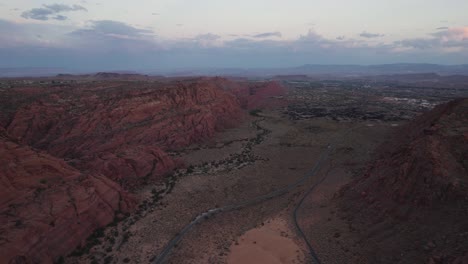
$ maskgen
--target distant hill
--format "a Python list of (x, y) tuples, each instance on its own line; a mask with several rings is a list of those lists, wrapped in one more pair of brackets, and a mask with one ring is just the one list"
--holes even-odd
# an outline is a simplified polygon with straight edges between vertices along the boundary
[[(268, 68), (193, 68), (166, 70), (118, 71), (112, 71), (107, 73), (124, 74), (143, 74), (154, 75), (177, 76), (219, 76), (252, 77), (269, 77), (283, 75), (297, 76), (300, 75), (328, 75), (349, 77), (402, 74), (413, 74), (432, 73), (442, 75), (468, 75), (468, 64), (460, 65), (417, 64), (407, 63), (401, 63), (397, 64), (365, 65), (332, 65), (308, 64), (296, 67)], [(83, 71), (68, 70), (57, 68), (0, 68), (0, 77), (25, 77), (54, 76), (58, 74), (84, 74)], [(90, 75), (95, 74), (87, 72)]]
[(57, 75), (59, 73), (69, 73), (69, 71), (62, 68), (56, 68), (36, 67), (25, 67), (21, 68), (0, 68), (0, 78), (9, 77), (45, 77)]
[(304, 75), (327, 75), (351, 77), (356, 76), (365, 76), (401, 74), (411, 74), (432, 73), (442, 75), (468, 75), (468, 64), (460, 65), (418, 64), (403, 63), (399, 64), (363, 65), (332, 65), (308, 64), (296, 67), (272, 68), (231, 68), (191, 69), (164, 71), (150, 72), (172, 76), (190, 75), (204, 75), (211, 76), (215, 75), (226, 76), (238, 76), (261, 77), (267, 77), (285, 75), (293, 76)]
[(427, 64), (414, 64), (403, 63), (399, 64), (393, 64), (371, 65), (366, 66), (358, 65), (305, 65), (290, 69), (300, 74), (302, 71), (302, 74), (336, 74), (357, 75), (361, 75), (365, 74), (370, 75), (393, 74), (405, 74), (428, 73), (434, 73), (442, 75), (464, 74), (468, 74), (468, 65), (449, 65)]

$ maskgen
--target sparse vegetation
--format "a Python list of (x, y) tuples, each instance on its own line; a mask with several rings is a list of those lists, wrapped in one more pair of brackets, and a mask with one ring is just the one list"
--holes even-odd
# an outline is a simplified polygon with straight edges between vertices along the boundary
[(61, 257), (60, 255), (59, 259), (58, 257), (54, 263), (55, 264), (61, 264), (65, 263), (65, 261), (62, 255)]
[(187, 173), (190, 174), (194, 172), (194, 167), (195, 166), (191, 165), (187, 168)]
[(84, 246), (82, 247), (77, 248), (77, 249), (69, 255), (74, 256), (82, 256), (83, 254), (87, 254), (91, 248), (101, 243), (100, 238), (102, 238), (104, 235), (104, 228), (98, 228), (88, 237)]
[(112, 256), (106, 256), (104, 260), (104, 264), (110, 264), (112, 262), (113, 258)]
[(258, 117), (261, 115), (259, 114), (263, 112), (262, 111), (261, 109), (252, 109), (254, 110), (250, 110), (249, 113), (250, 115)]

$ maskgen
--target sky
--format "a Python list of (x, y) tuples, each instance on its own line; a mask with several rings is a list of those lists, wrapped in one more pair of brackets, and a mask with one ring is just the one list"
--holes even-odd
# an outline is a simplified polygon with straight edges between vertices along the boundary
[(0, 67), (6, 68), (23, 67), (52, 67), (83, 70), (134, 70), (200, 68), (273, 68), (298, 66), (305, 64), (360, 64), (413, 63), (468, 64), (468, 1), (464, 0), (284, 0), (118, 0), (0, 0)]

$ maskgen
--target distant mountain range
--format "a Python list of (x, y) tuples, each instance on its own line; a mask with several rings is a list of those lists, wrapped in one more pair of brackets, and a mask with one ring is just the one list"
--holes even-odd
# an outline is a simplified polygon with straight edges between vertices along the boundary
[(417, 64), (405, 63), (400, 64), (363, 65), (329, 65), (309, 64), (296, 67), (284, 68), (265, 68), (249, 69), (235, 68), (213, 69), (184, 70), (176, 71), (166, 71), (148, 72), (151, 74), (159, 73), (158, 74), (175, 76), (198, 75), (246, 76), (264, 76), (287, 75), (321, 75), (356, 76), (384, 75), (397, 74), (410, 74), (433, 73), (441, 75), (468, 75), (468, 64), (460, 65)]
[[(456, 65), (422, 64), (403, 63), (398, 64), (362, 65), (330, 65), (308, 64), (296, 67), (274, 68), (219, 68), (187, 69), (159, 70), (123, 71), (111, 71), (117, 73), (138, 73), (152, 75), (179, 76), (234, 76), (253, 77), (257, 76), (262, 77), (280, 75), (315, 75), (354, 76), (388, 75), (395, 74), (410, 74), (433, 73), (441, 75), (468, 75), (468, 64)], [(0, 77), (28, 77), (53, 76), (59, 74), (83, 74), (86, 72), (80, 71), (69, 70), (58, 68), (0, 68)]]
[(41, 77), (52, 76), (56, 75), (60, 73), (71, 73), (70, 71), (60, 68), (35, 67), (22, 67), (20, 68), (0, 68), (0, 77)]

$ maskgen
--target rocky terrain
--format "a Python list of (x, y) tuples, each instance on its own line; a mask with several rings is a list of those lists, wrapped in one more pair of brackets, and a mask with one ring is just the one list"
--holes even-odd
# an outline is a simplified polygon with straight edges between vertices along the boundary
[(0, 130), (0, 154), (2, 161), (0, 167), (1, 175), (0, 194), (1, 221), (0, 234), (0, 255), (3, 263), (49, 263), (68, 254), (70, 250), (78, 246), (96, 229), (104, 226), (127, 213), (131, 212), (135, 206), (135, 200), (117, 184), (101, 174), (95, 173), (82, 173), (65, 162), (48, 154), (17, 143), (6, 134), (4, 130)]
[[(246, 113), (242, 108), (256, 107), (269, 97), (283, 92), (276, 83), (257, 84), (239, 83), (220, 78), (203, 78), (144, 82), (132, 80), (128, 81), (129, 76), (120, 79), (115, 75), (100, 73), (90, 82), (64, 82), (16, 83), (1, 91), (2, 111), (0, 115), (1, 125), (1, 156), (3, 161), (1, 171), (1, 214), (2, 230), (1, 240), (2, 260), (21, 263), (31, 261), (51, 262), (67, 255), (76, 247), (87, 247), (90, 241), (89, 235), (96, 230), (122, 218), (134, 210), (142, 198), (126, 192), (136, 190), (144, 183), (161, 181), (176, 169), (185, 166), (183, 160), (167, 153), (174, 153), (193, 143), (209, 139), (221, 130), (238, 125), (245, 117)], [(100, 79), (112, 79), (107, 82)]]
[(35, 148), (42, 149), (54, 156), (63, 158), (82, 171), (89, 170), (101, 173), (127, 187), (138, 184), (148, 178), (160, 177), (177, 166), (177, 162), (166, 155), (165, 150), (179, 148), (214, 135), (215, 131), (234, 125), (240, 121), (242, 113), (236, 97), (220, 89), (215, 82), (201, 80), (196, 82), (177, 83), (161, 85), (121, 83), (109, 84), (105, 87), (80, 88), (67, 87), (41, 97), (17, 110), (6, 128), (9, 135), (17, 139), (20, 143), (27, 144)]
[[(259, 263), (307, 263), (311, 261), (307, 247), (292, 221), (297, 208), (298, 223), (323, 263), (463, 263), (466, 252), (466, 166), (466, 101), (458, 100), (429, 112), (434, 106), (468, 95), (466, 88), (439, 88), (382, 80), (323, 80), (300, 76), (276, 76), (273, 81), (217, 78), (169, 78), (128, 74), (101, 73), (92, 75), (0, 80), (0, 155), (5, 162), (0, 164), (0, 263), (150, 263), (155, 261), (172, 239), (197, 217), (210, 210), (235, 204), (249, 204), (230, 211), (204, 217), (168, 252), (166, 263), (242, 263), (255, 256)], [(257, 203), (245, 203), (288, 186), (297, 181), (301, 183), (283, 193)], [(310, 177), (306, 177), (318, 161), (320, 165)], [(310, 196), (306, 195), (311, 186), (317, 186)], [(423, 113), (415, 122), (410, 120)], [(326, 159), (321, 157), (330, 150)]]
[(378, 149), (376, 160), (367, 168), (362, 177), (358, 177), (341, 191), (341, 207), (351, 229), (358, 233), (360, 247), (370, 263), (468, 263), (468, 233), (468, 162), (468, 99), (460, 99), (441, 105), (404, 126), (386, 143)]

